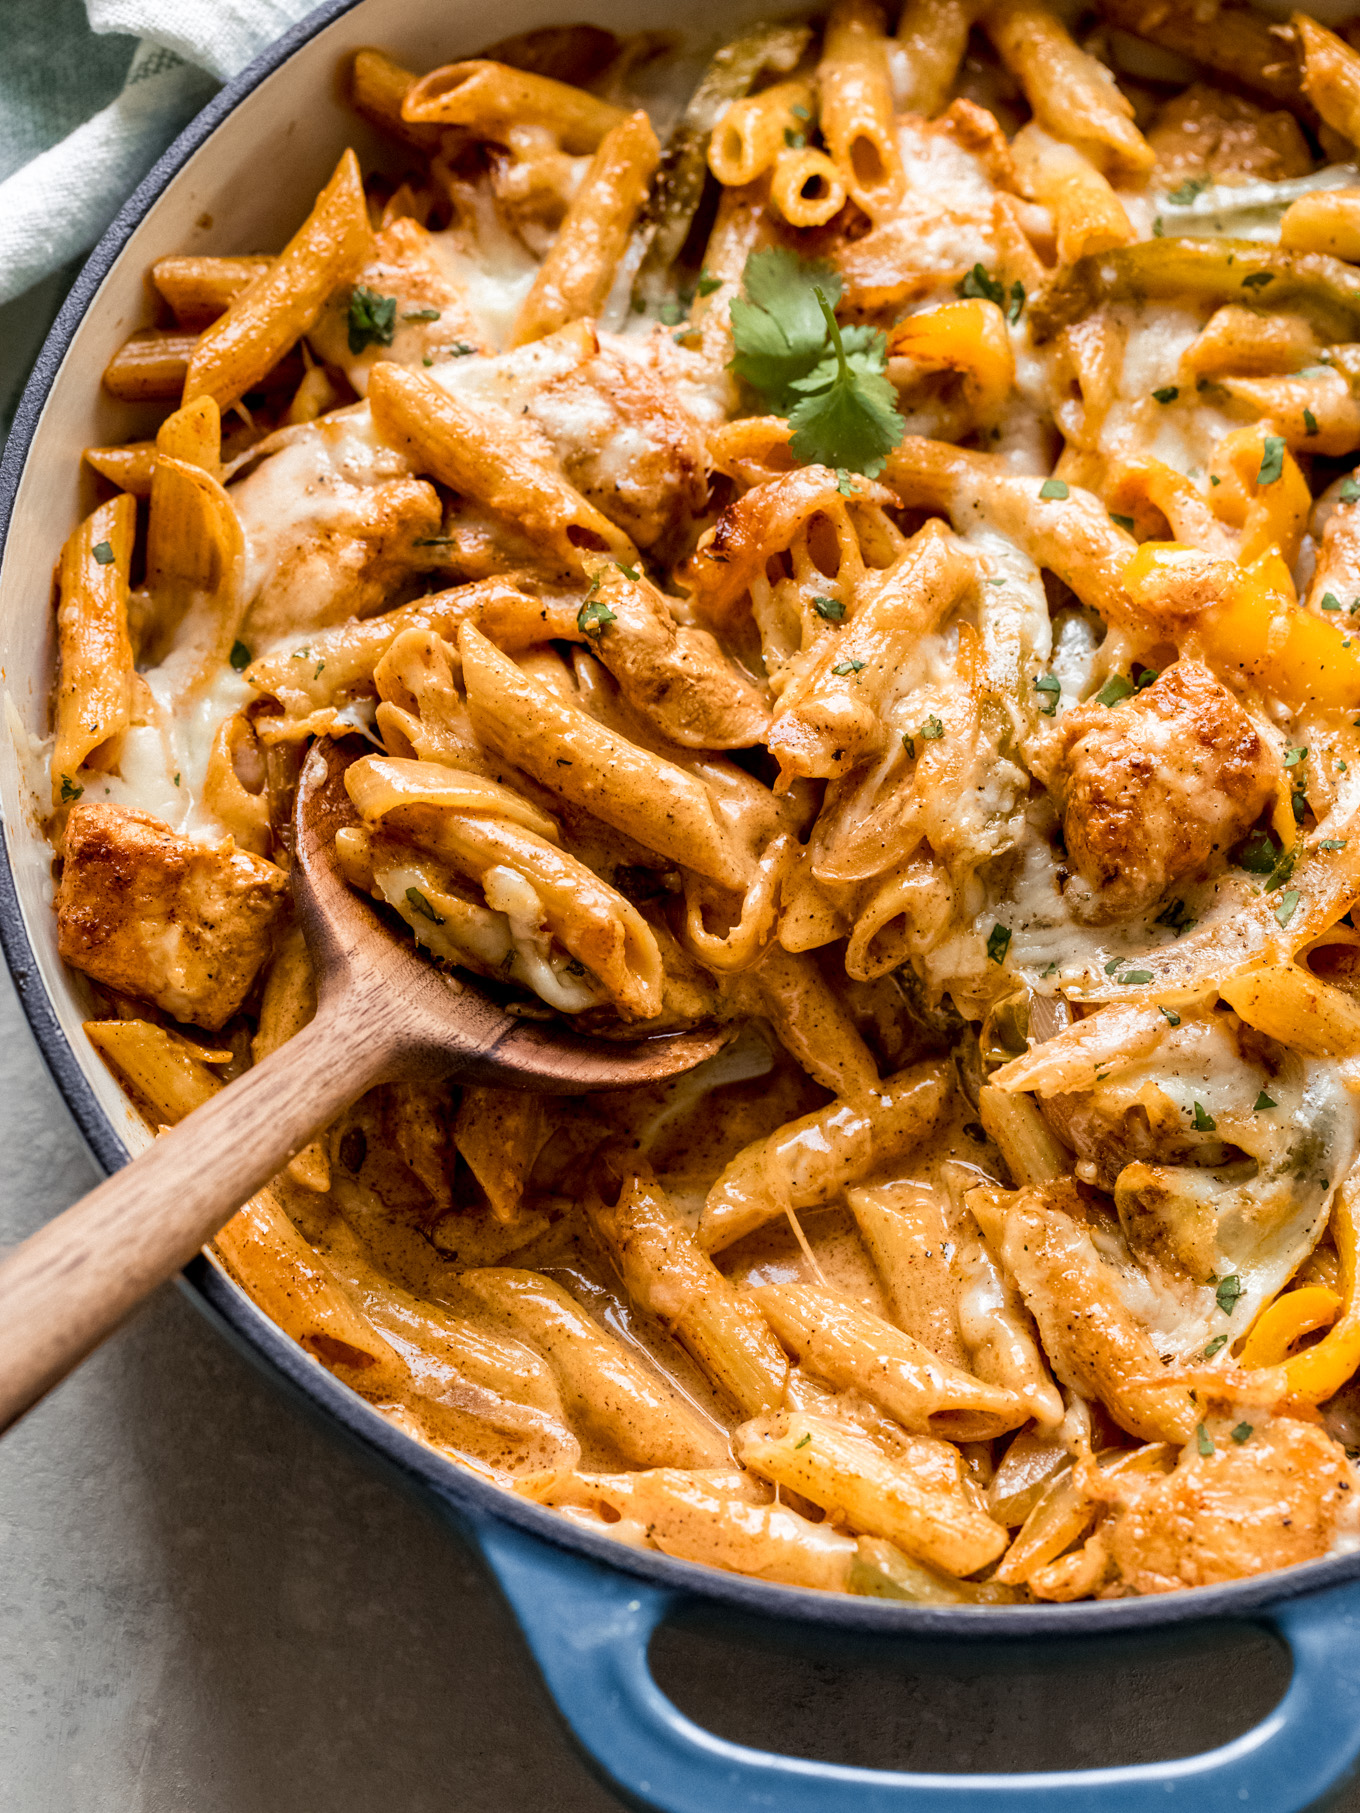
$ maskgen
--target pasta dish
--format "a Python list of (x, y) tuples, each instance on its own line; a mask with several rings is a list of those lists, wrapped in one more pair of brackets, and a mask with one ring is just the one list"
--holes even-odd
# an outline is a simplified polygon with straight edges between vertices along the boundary
[(347, 71), (358, 136), (283, 249), (162, 257), (148, 277), (157, 317), (118, 349), (102, 379), (144, 436), (85, 451), (91, 510), (59, 552), (49, 802), (60, 949), (88, 992), (88, 1036), (153, 1129), (178, 1121), (309, 1022), (316, 986), (288, 891), (293, 793), (313, 739), (344, 739), (351, 815), (333, 860), (393, 929), (508, 1008), (607, 1041), (719, 1025), (718, 1055), (672, 1082), (569, 1100), (426, 1080), (372, 1089), (241, 1210), (216, 1241), (216, 1261), (321, 1365), (456, 1464), (623, 1544), (795, 1586), (946, 1605), (1120, 1597), (1230, 1581), (1358, 1546), (1360, 1084), (1360, 254), (1360, 37), (1231, 5), (1102, 0), (1098, 15), (1022, 0), (908, 0), (899, 22), (868, 0), (839, 0), (827, 18), (753, 24), (703, 56), (660, 36), (564, 25), (420, 75), (369, 49)]

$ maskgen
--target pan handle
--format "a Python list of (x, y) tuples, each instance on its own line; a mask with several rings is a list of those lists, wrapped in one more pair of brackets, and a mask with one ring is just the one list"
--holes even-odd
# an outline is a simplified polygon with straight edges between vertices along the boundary
[(1349, 1584), (1267, 1608), (1253, 1618), (1277, 1632), (1293, 1653), (1293, 1676), (1284, 1698), (1258, 1726), (1217, 1750), (1168, 1762), (1070, 1772), (970, 1776), (879, 1771), (782, 1756), (731, 1743), (700, 1728), (661, 1693), (648, 1666), (649, 1640), (685, 1596), (567, 1553), (500, 1521), (478, 1520), (470, 1531), (514, 1611), (545, 1682), (573, 1736), (601, 1775), (630, 1802), (668, 1813), (840, 1813), (852, 1805), (860, 1813), (1142, 1813), (1154, 1804), (1193, 1808), (1195, 1813), (1303, 1813), (1347, 1777), (1360, 1750), (1360, 1585)]

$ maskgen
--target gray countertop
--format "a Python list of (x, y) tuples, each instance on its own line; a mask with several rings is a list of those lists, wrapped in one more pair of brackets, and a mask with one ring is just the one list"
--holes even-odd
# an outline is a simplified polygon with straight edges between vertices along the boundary
[[(138, 1317), (0, 1444), (0, 1808), (5, 1813), (314, 1813), (602, 1813), (618, 1804), (585, 1770), (555, 1720), (500, 1599), (450, 1532), (295, 1412), (209, 1326), (177, 1288), (164, 1287)], [(694, 1715), (732, 1738), (865, 1764), (978, 1769), (1078, 1766), (1186, 1753), (1222, 1741), (1263, 1715), (1288, 1678), (1282, 1654), (1264, 1637), (1215, 1635), (1199, 1653), (1110, 1663), (1092, 1655), (997, 1673), (925, 1659), (913, 1674), (792, 1651), (765, 1633), (695, 1626), (662, 1635), (654, 1658), (661, 1683)], [(0, 987), (0, 1240), (11, 1243), (87, 1189), (97, 1176), (39, 1059), (6, 978)], [(1337, 1804), (1360, 1813), (1360, 1793)]]

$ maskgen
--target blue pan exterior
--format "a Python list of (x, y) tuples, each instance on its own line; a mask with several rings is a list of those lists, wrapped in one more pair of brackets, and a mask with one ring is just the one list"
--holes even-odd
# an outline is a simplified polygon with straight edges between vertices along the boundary
[[(198, 1257), (185, 1271), (182, 1285), (205, 1315), (305, 1411), (355, 1445), (391, 1478), (440, 1513), (479, 1551), (505, 1594), (568, 1728), (597, 1772), (630, 1803), (668, 1813), (841, 1813), (850, 1807), (872, 1813), (1137, 1813), (1169, 1804), (1204, 1813), (1304, 1813), (1348, 1779), (1360, 1758), (1360, 1555), (1321, 1562), (1239, 1584), (1161, 1598), (993, 1609), (913, 1607), (779, 1587), (633, 1550), (578, 1530), (422, 1449), (304, 1354), (207, 1260)], [(696, 1599), (785, 1625), (824, 1643), (909, 1662), (923, 1651), (1022, 1654), (1124, 1634), (1170, 1633), (1216, 1622), (1253, 1622), (1275, 1631), (1293, 1652), (1294, 1676), (1281, 1704), (1251, 1732), (1211, 1753), (1161, 1764), (1065, 1773), (977, 1776), (882, 1772), (782, 1757), (727, 1742), (697, 1727), (660, 1693), (646, 1662), (651, 1634), (681, 1606)], [(110, 225), (68, 295), (24, 391), (0, 468), (0, 559), (19, 482), (47, 396), (77, 327), (119, 252), (173, 177), (242, 99), (357, 0), (327, 0), (220, 91), (166, 152)], [(0, 941), (39, 1048), (93, 1156), (108, 1173), (130, 1157), (99, 1105), (42, 986), (6, 853), (0, 872)]]

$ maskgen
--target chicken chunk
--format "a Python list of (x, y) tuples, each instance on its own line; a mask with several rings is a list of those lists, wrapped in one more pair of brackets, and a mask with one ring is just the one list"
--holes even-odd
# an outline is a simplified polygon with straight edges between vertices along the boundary
[[(443, 265), (437, 242), (416, 220), (405, 218), (394, 221), (376, 236), (376, 255), (351, 285), (345, 285), (329, 299), (308, 338), (319, 359), (343, 371), (358, 395), (366, 397), (369, 371), (377, 360), (390, 359), (417, 367), (423, 360), (489, 350), (458, 282)], [(383, 304), (395, 303), (389, 323)], [(360, 290), (368, 293), (354, 305), (353, 299)]]
[(179, 1020), (216, 1031), (239, 1009), (270, 949), (272, 934), (289, 892), (284, 874), (274, 864), (237, 849), (230, 837), (218, 846), (196, 843), (145, 812), (110, 804), (77, 804), (67, 822), (63, 871), (56, 899), (60, 954), (65, 961), (109, 987), (152, 1001)]
[(1225, 1583), (1327, 1555), (1339, 1528), (1354, 1523), (1355, 1476), (1343, 1450), (1320, 1426), (1286, 1417), (1236, 1411), (1230, 1416), (1207, 1419), (1184, 1449), (1174, 1472), (1146, 1489), (1112, 1521), (1108, 1547), (1126, 1588), (1141, 1594)]
[(1098, 921), (1130, 916), (1153, 905), (1172, 882), (1205, 870), (1246, 832), (1272, 795), (1279, 775), (1276, 759), (1244, 710), (1202, 664), (1181, 659), (1135, 697), (1111, 708), (1090, 699), (1061, 719), (1061, 744), (1052, 782), (1062, 805), (1067, 850), (1072, 864), (1096, 895), (1086, 914)]
[(1255, 102), (1195, 82), (1160, 108), (1147, 139), (1157, 156), (1155, 183), (1169, 189), (1188, 181), (1199, 186), (1209, 181), (1230, 185), (1258, 181), (1279, 181), (1307, 174), (1313, 166), (1306, 139), (1293, 115), (1283, 110), (1269, 111)]
[(644, 549), (652, 547), (703, 509), (708, 491), (704, 443), (698, 423), (652, 371), (638, 359), (604, 342), (596, 355), (540, 392), (531, 406), (533, 416), (553, 444), (564, 473), (589, 501)]
[(257, 652), (284, 635), (325, 628), (401, 601), (391, 595), (430, 564), (419, 543), (440, 534), (442, 507), (432, 484), (412, 477), (402, 457), (378, 441), (366, 413), (343, 413), (288, 432), (284, 444), (232, 487), (231, 495), (246, 536), (248, 609), (242, 636), (247, 646)]

